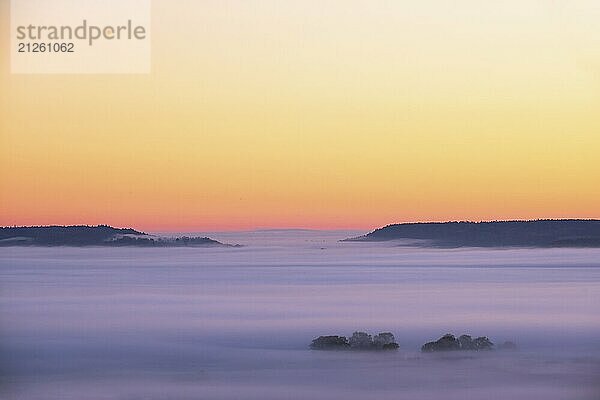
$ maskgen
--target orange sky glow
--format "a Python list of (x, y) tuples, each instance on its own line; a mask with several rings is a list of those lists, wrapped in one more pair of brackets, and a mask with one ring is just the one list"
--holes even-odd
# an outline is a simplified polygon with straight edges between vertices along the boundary
[(143, 75), (11, 75), (9, 65), (9, 1), (0, 4), (0, 225), (101, 224), (133, 227), (149, 231), (234, 230), (270, 227), (349, 228), (368, 229), (395, 222), (414, 221), (564, 218), (600, 218), (600, 32), (597, 28), (600, 7), (596, 1), (563, 2), (521, 1), (490, 2), (472, 1), (375, 2), (357, 1), (199, 1), (153, 1), (152, 40), (152, 73)]

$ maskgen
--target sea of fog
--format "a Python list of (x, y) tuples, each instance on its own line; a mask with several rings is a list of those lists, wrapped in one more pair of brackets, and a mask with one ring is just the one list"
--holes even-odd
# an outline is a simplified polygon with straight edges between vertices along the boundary
[[(411, 399), (598, 400), (600, 396), (600, 249), (431, 249), (406, 247), (393, 243), (338, 243), (355, 232), (263, 231), (240, 233), (210, 233), (213, 239), (246, 245), (239, 248), (0, 248), (0, 398), (8, 400), (97, 399), (141, 400), (200, 399)], [(314, 336), (329, 334), (350, 335), (356, 330), (394, 332), (401, 349), (396, 352), (326, 352), (307, 349)], [(420, 346), (447, 333), (489, 336), (496, 344), (508, 340), (518, 343), (519, 351), (466, 352), (421, 354)]]

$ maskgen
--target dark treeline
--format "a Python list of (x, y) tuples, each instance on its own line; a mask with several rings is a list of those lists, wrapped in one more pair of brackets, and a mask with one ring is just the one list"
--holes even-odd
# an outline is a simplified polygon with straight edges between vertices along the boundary
[(407, 223), (388, 225), (363, 236), (345, 240), (352, 241), (384, 241), (401, 239), (422, 240), (424, 245), (447, 247), (563, 247), (600, 247), (600, 220), (587, 220), (565, 219), (560, 220), (503, 221), (473, 222)]
[(105, 225), (91, 226), (80, 225), (76, 226), (43, 226), (21, 227), (0, 227), (0, 246), (122, 246), (163, 247), (198, 246), (227, 246), (207, 237), (178, 237), (174, 238), (153, 236), (130, 228), (116, 228)]

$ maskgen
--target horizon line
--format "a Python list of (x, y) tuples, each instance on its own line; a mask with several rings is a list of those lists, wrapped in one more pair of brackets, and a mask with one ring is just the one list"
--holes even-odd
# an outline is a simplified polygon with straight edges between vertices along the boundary
[(128, 229), (139, 230), (140, 232), (169, 233), (219, 233), (266, 232), (289, 231), (323, 232), (327, 231), (331, 232), (336, 231), (370, 231), (395, 225), (410, 224), (433, 224), (456, 223), (482, 223), (505, 222), (524, 222), (547, 221), (600, 221), (600, 218), (591, 218), (542, 218), (520, 219), (492, 219), (470, 220), (466, 219), (460, 220), (426, 220), (395, 222), (368, 228), (342, 228), (338, 227), (326, 228), (302, 227), (264, 227), (233, 229), (208, 229), (196, 228), (192, 229), (186, 228), (149, 229), (137, 228), (133, 225), (129, 226), (120, 226), (105, 224), (82, 224), (84, 223), (62, 225), (58, 224), (24, 225), (1, 225), (0, 229), (11, 228), (32, 228), (55, 227), (109, 227), (117, 229)]

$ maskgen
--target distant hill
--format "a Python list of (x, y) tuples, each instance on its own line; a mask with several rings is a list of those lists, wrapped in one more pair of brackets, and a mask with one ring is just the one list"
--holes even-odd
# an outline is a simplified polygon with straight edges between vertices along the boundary
[(502, 221), (478, 222), (405, 223), (389, 225), (362, 236), (348, 239), (344, 241), (376, 241), (407, 240), (407, 243), (443, 247), (600, 247), (600, 220), (564, 219), (560, 220)]
[(21, 227), (0, 227), (0, 246), (109, 246), (113, 247), (128, 246), (157, 247), (209, 246), (230, 246), (206, 237), (163, 237), (155, 236), (129, 228), (116, 228), (104, 225), (92, 226), (78, 225), (80, 226), (43, 226)]

